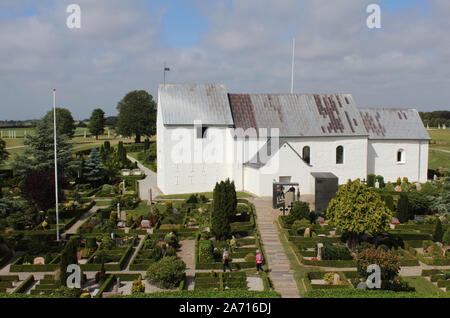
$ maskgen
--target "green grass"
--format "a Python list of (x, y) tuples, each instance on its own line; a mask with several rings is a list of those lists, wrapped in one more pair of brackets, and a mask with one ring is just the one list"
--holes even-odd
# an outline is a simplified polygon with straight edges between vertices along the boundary
[(369, 290), (347, 289), (323, 289), (319, 290), (311, 290), (303, 297), (308, 298), (450, 298), (450, 292), (444, 293), (436, 293), (412, 292), (398, 292), (382, 290)]
[(450, 151), (450, 128), (445, 130), (429, 130), (427, 131), (432, 139), (429, 146), (429, 169), (435, 169), (439, 167), (450, 167), (450, 153), (444, 151)]
[(132, 214), (133, 216), (133, 218), (138, 218), (136, 217), (147, 215), (150, 211), (150, 207), (146, 202), (142, 201), (141, 201), (136, 209), (132, 210), (126, 210), (127, 214)]
[(438, 293), (442, 292), (438, 287), (434, 285), (425, 278), (421, 276), (414, 276), (408, 277), (410, 276), (406, 277), (401, 277), (401, 280), (407, 282), (409, 286), (413, 287), (415, 288), (417, 292), (430, 293)]
[[(192, 193), (178, 194), (168, 195), (158, 196), (157, 199), (188, 199), (192, 194), (205, 195), (206, 198), (211, 199), (213, 198), (213, 192), (199, 192), (197, 193)], [(245, 192), (239, 191), (236, 192), (238, 198), (253, 197), (251, 194)]]

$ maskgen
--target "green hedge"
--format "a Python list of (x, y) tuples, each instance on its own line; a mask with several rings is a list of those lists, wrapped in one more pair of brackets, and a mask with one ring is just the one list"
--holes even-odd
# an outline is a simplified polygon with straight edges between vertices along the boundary
[(100, 288), (98, 292), (95, 296), (94, 298), (101, 298), (103, 294), (104, 291), (108, 290), (113, 286), (116, 281), (116, 275), (109, 275), (109, 276)]
[(181, 290), (183, 291), (166, 292), (144, 293), (140, 293), (132, 295), (120, 296), (113, 296), (113, 298), (281, 298), (281, 295), (279, 293), (272, 291), (257, 291), (235, 290), (216, 291), (202, 290)]
[(363, 290), (353, 289), (347, 288), (349, 289), (341, 289), (337, 290), (329, 289), (330, 290), (322, 289), (312, 290), (307, 292), (304, 296), (304, 298), (450, 298), (450, 293), (432, 293), (410, 292), (399, 292), (379, 290)]
[[(220, 262), (217, 262), (213, 263), (197, 263), (195, 268), (198, 270), (204, 270), (208, 269), (219, 270), (223, 268), (223, 264)], [(252, 262), (237, 262), (235, 263), (231, 262), (229, 263), (232, 269), (256, 268), (256, 261)]]
[(27, 289), (32, 286), (35, 281), (34, 277), (35, 276), (31, 275), (23, 281), (14, 291), (13, 294), (21, 294), (25, 292), (26, 292)]

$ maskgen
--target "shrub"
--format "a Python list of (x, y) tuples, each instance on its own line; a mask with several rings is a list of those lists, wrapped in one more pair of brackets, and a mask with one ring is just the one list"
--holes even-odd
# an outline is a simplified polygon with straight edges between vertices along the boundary
[(302, 220), (297, 220), (293, 223), (292, 228), (292, 230), (296, 232), (299, 235), (303, 235), (306, 229), (307, 228), (311, 227), (309, 220), (305, 219), (300, 219)]
[(191, 204), (197, 204), (198, 202), (198, 195), (196, 194), (192, 194), (186, 201), (186, 203)]
[(141, 293), (145, 292), (145, 286), (142, 282), (140, 274), (139, 277), (135, 280), (133, 281), (132, 285), (131, 294)]
[(93, 248), (93, 249), (97, 248), (96, 239), (95, 237), (88, 237), (86, 240), (86, 248)]
[(385, 190), (388, 192), (394, 192), (395, 190), (395, 189), (394, 185), (390, 182), (388, 182), (385, 187)]
[(408, 195), (409, 209), (409, 214), (412, 215), (422, 215), (427, 213), (430, 207), (430, 203), (425, 194), (424, 194), (420, 192), (413, 192)]
[(400, 222), (402, 223), (406, 223), (409, 219), (409, 209), (408, 196), (404, 194), (401, 194), (398, 203), (397, 212), (397, 216)]
[(334, 245), (330, 243), (326, 242), (323, 247), (321, 251), (321, 256), (323, 260), (353, 260), (353, 256), (352, 255), (346, 246), (340, 245)]
[(147, 272), (147, 279), (152, 283), (161, 288), (173, 288), (179, 285), (179, 283), (183, 280), (185, 276), (186, 264), (180, 259), (174, 256), (169, 256), (171, 257), (166, 257), (155, 263), (150, 266)]
[(375, 174), (369, 174), (367, 177), (367, 186), (372, 187), (376, 186), (375, 185), (375, 178), (376, 178)]
[(251, 262), (255, 260), (256, 259), (256, 255), (253, 253), (248, 253), (245, 257), (245, 261), (247, 262)]
[(305, 202), (297, 202), (292, 209), (289, 214), (290, 218), (293, 218), (293, 221), (289, 223), (293, 223), (295, 219), (296, 220), (309, 219), (310, 217), (310, 212), (309, 203)]
[(357, 253), (356, 259), (357, 261), (357, 269), (361, 277), (367, 279), (370, 274), (371, 273), (367, 273), (367, 267), (372, 264), (377, 264), (381, 270), (382, 288), (388, 284), (390, 280), (393, 280), (398, 274), (400, 270), (400, 261), (398, 257), (394, 251), (390, 250), (386, 251), (382, 249), (369, 248)]
[(442, 242), (443, 238), (443, 231), (441, 222), (439, 218), (437, 218), (435, 230), (433, 236), (433, 241), (438, 242)]
[(213, 263), (214, 261), (213, 251), (212, 242), (208, 240), (202, 240), (198, 242), (198, 244), (199, 262), (202, 263)]
[(450, 227), (448, 227), (447, 230), (443, 236), (442, 243), (447, 244), (445, 245), (450, 245)]

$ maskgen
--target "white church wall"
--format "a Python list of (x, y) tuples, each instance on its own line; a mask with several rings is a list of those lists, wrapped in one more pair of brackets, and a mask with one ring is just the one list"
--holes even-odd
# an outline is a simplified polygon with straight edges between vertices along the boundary
[(232, 179), (232, 172), (233, 168), (232, 153), (230, 149), (233, 145), (228, 127), (208, 127), (206, 134), (206, 138), (197, 138), (197, 131), (195, 126), (179, 126), (175, 127), (169, 126), (163, 126), (158, 133), (158, 140), (161, 139), (160, 145), (164, 147), (158, 149), (158, 154), (164, 159), (162, 165), (165, 172), (160, 175), (160, 160), (158, 157), (158, 187), (166, 194), (174, 194), (212, 191), (216, 182), (228, 178)]
[[(368, 167), (368, 173), (384, 176), (385, 182), (395, 182), (399, 178), (407, 177), (410, 182), (427, 182), (428, 152), (428, 141), (406, 140), (369, 140)], [(397, 151), (403, 151), (403, 157), (401, 162), (397, 162)]]
[[(293, 138), (288, 142), (302, 157), (303, 147), (310, 146), (310, 166), (308, 172), (308, 179), (311, 172), (330, 172), (336, 175), (339, 179), (339, 184), (344, 184), (349, 179), (366, 178), (367, 172), (367, 137), (319, 137), (314, 138)], [(342, 164), (336, 164), (336, 148), (343, 145), (344, 151), (344, 159)], [(312, 194), (313, 188), (311, 187), (308, 194)]]

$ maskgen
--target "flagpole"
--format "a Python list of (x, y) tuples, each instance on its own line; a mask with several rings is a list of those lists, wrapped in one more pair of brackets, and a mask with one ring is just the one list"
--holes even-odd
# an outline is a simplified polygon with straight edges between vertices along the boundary
[(56, 210), (56, 225), (57, 237), (57, 241), (60, 241), (59, 224), (59, 209), (58, 190), (58, 179), (57, 158), (57, 142), (56, 133), (57, 135), (56, 128), (56, 89), (53, 89), (53, 115), (54, 137), (54, 154), (55, 182), (55, 188)]

